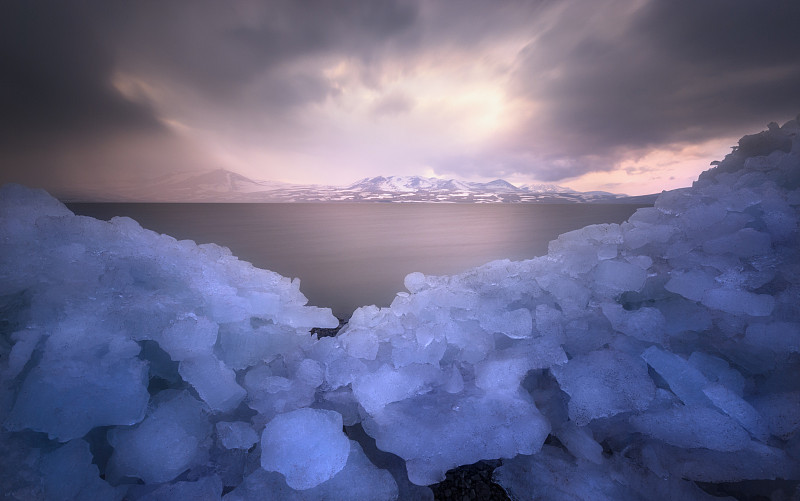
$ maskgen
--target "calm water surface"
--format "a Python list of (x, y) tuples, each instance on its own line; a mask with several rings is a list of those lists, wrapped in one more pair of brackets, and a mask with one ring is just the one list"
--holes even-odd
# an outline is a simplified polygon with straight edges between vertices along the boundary
[(403, 279), (409, 272), (418, 271), (428, 274), (454, 274), (496, 259), (520, 260), (546, 254), (548, 242), (562, 233), (595, 223), (623, 222), (641, 205), (624, 204), (519, 204), (511, 205), (453, 204), (347, 204), (185, 204), (104, 203), (100, 204), (67, 204), (75, 213), (105, 219), (124, 215), (137, 220), (143, 227), (181, 239), (190, 239), (200, 243), (212, 242), (229, 247), (238, 258), (289, 277), (300, 277), (302, 291), (313, 305), (331, 307), (337, 316), (347, 318), (357, 306), (372, 304), (387, 306), (398, 291), (404, 290)]

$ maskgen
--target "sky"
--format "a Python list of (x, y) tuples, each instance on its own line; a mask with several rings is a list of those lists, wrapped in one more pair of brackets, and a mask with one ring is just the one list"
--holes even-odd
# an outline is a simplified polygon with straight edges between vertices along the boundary
[(18, 182), (55, 191), (89, 186), (100, 189), (143, 183), (165, 173), (223, 168), (257, 179), (309, 184), (348, 184), (360, 178), (381, 175), (418, 175), (474, 181), (505, 179), (515, 184), (554, 183), (584, 191), (599, 190), (636, 195), (687, 186), (714, 160), (720, 160), (742, 135), (762, 131), (770, 121), (782, 123), (800, 114), (800, 1), (791, 0), (398, 0), (57, 1), (3, 0), (0, 4), (0, 182)]

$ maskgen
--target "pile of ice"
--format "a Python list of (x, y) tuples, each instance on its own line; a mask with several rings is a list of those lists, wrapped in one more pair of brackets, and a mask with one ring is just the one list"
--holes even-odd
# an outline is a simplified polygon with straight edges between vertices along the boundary
[(591, 226), (559, 236), (545, 256), (522, 262), (498, 261), (450, 278), (411, 273), (390, 308), (360, 307), (337, 337), (317, 339), (309, 329), (338, 325), (328, 309), (309, 307), (295, 282), (237, 260), (224, 248), (177, 240), (142, 229), (131, 219), (117, 218), (108, 223), (74, 215), (45, 193), (11, 185), (0, 189), (0, 488), (10, 499), (431, 499), (427, 485), (440, 481), (448, 469), (483, 459), (507, 458), (494, 477), (514, 499), (708, 499), (707, 491), (757, 492), (778, 499), (800, 495), (800, 262), (800, 128), (795, 120), (741, 140), (738, 148), (689, 188), (663, 193), (652, 208), (639, 209), (626, 223)]

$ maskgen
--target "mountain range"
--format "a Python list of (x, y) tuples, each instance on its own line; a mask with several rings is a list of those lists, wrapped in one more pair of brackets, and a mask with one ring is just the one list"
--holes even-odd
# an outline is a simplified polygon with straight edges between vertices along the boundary
[(57, 195), (64, 201), (127, 202), (435, 202), (470, 203), (650, 203), (655, 195), (633, 197), (601, 191), (581, 192), (553, 184), (544, 184), (516, 186), (502, 179), (483, 183), (414, 176), (382, 176), (365, 178), (346, 186), (304, 185), (255, 180), (231, 171), (219, 169), (213, 171), (170, 174), (155, 179), (144, 185), (119, 187), (107, 192), (76, 191)]

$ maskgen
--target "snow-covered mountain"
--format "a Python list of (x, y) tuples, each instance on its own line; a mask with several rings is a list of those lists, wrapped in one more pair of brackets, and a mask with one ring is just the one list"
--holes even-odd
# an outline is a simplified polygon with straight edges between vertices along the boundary
[(485, 183), (472, 182), (415, 176), (381, 176), (362, 179), (347, 186), (299, 185), (257, 180), (226, 170), (219, 169), (213, 171), (172, 174), (160, 177), (143, 186), (119, 188), (101, 196), (88, 192), (63, 194), (62, 198), (70, 201), (209, 202), (434, 202), (487, 203), (582, 203), (625, 202), (648, 203), (641, 198), (596, 191), (592, 192), (578, 192), (569, 188), (551, 184), (524, 185), (519, 187), (500, 179)]

